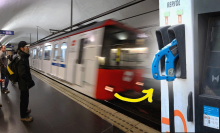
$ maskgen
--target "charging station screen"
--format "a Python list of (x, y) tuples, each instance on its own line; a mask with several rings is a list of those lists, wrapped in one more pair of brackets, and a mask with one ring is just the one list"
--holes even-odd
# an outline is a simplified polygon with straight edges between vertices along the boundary
[(205, 106), (204, 104), (204, 113), (203, 118), (204, 126), (212, 128), (219, 129), (219, 108), (209, 106)]
[(212, 42), (211, 47), (211, 51), (214, 52), (220, 52), (220, 27), (212, 27), (211, 40), (211, 44)]
[(207, 45), (206, 57), (205, 60), (206, 60), (205, 67), (205, 72), (206, 74), (204, 76), (204, 93), (207, 94), (211, 95), (220, 96), (220, 60), (219, 62), (220, 56), (220, 27), (212, 27), (211, 36), (210, 34), (211, 38), (210, 41)]

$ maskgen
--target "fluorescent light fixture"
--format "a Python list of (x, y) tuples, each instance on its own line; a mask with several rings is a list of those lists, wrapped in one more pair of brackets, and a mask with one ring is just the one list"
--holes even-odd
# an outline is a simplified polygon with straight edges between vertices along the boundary
[(142, 34), (137, 34), (137, 37), (141, 38), (145, 38), (149, 36), (148, 35), (144, 33), (140, 33)]

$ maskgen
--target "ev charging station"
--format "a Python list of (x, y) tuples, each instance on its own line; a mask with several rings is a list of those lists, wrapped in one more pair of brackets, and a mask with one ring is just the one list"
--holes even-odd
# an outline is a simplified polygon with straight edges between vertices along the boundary
[(152, 64), (152, 74), (155, 80), (161, 80), (161, 132), (220, 132), (219, 124), (220, 124), (219, 116), (220, 102), (220, 5), (220, 0), (160, 0), (159, 6), (160, 10), (160, 27), (156, 31), (159, 52), (156, 54)]

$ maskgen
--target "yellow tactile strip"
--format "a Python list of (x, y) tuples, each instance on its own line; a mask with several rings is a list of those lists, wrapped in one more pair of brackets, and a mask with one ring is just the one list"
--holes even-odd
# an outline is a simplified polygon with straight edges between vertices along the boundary
[(81, 105), (94, 113), (103, 119), (122, 130), (122, 131), (130, 133), (158, 133), (160, 132), (156, 130), (141, 123), (110, 108), (98, 102), (71, 89), (61, 84), (60, 84), (53, 80), (35, 71), (31, 70), (31, 73), (38, 78), (44, 82), (48, 84), (55, 89), (68, 97)]

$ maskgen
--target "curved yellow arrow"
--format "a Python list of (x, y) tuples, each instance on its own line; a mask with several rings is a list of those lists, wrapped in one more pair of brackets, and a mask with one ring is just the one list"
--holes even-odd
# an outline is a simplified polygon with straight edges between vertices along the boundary
[(143, 90), (142, 93), (148, 93), (146, 95), (142, 97), (137, 99), (133, 99), (127, 98), (121, 96), (117, 93), (114, 94), (115, 97), (123, 101), (130, 102), (139, 102), (144, 100), (148, 98), (148, 102), (152, 103), (153, 100), (152, 99), (154, 89), (150, 88), (152, 89), (147, 90)]

